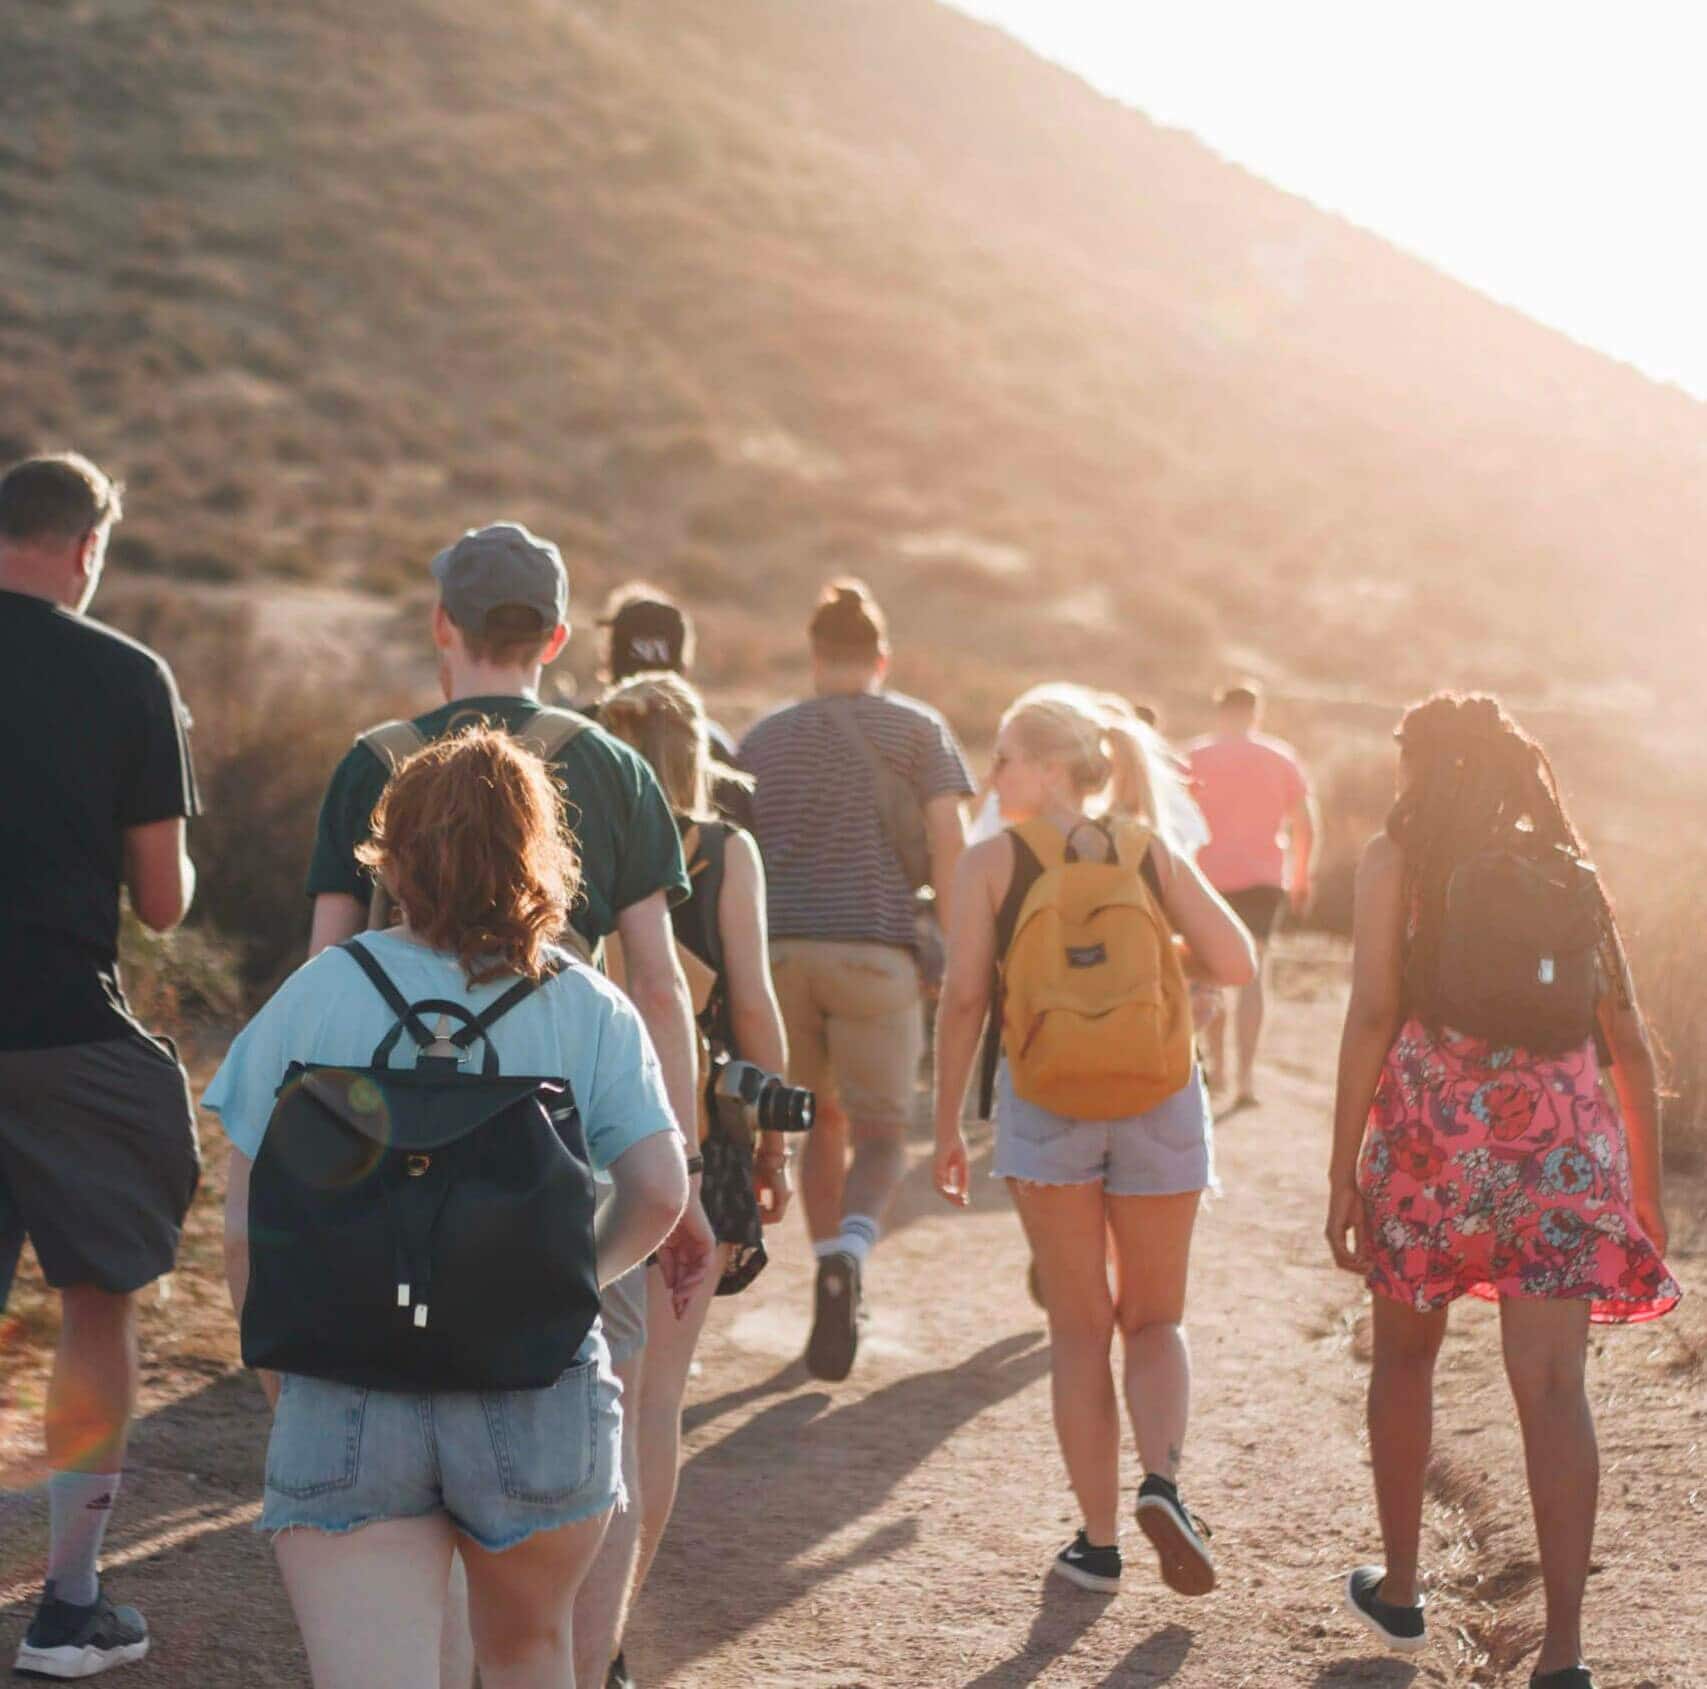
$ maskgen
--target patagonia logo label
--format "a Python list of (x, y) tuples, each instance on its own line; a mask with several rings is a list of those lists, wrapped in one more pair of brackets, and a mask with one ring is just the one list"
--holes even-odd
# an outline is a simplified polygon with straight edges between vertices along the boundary
[(1552, 986), (1556, 980), (1556, 966), (1554, 957), (1545, 955), (1540, 958), (1537, 974), (1538, 983), (1544, 986)]
[(1099, 943), (1094, 945), (1067, 948), (1067, 958), (1069, 966), (1073, 968), (1089, 968), (1105, 964), (1108, 959), (1105, 945)]

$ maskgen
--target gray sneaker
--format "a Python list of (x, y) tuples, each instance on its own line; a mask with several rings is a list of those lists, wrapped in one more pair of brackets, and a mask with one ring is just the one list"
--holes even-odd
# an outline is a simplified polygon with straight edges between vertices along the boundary
[(134, 1608), (114, 1605), (101, 1591), (89, 1605), (75, 1605), (57, 1599), (51, 1580), (47, 1585), (15, 1660), (15, 1670), (23, 1675), (54, 1679), (80, 1679), (144, 1658), (150, 1648), (146, 1622)]
[(854, 1256), (838, 1251), (819, 1260), (816, 1279), (814, 1319), (805, 1357), (808, 1370), (814, 1378), (832, 1382), (846, 1379), (852, 1368), (859, 1342), (860, 1266)]

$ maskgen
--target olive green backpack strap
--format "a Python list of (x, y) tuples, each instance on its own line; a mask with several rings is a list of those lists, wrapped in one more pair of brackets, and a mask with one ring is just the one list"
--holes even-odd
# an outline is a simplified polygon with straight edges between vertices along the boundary
[[(425, 747), (428, 741), (411, 720), (392, 720), (378, 725), (358, 735), (355, 743), (375, 758), (385, 770), (388, 778), (410, 757)], [(390, 927), (396, 913), (390, 896), (379, 879), (374, 877), (370, 896), (367, 924), (368, 931)]]
[(541, 706), (522, 728), (515, 732), (516, 739), (549, 764), (557, 759), (563, 750), (593, 724), (588, 718), (573, 711), (552, 706)]

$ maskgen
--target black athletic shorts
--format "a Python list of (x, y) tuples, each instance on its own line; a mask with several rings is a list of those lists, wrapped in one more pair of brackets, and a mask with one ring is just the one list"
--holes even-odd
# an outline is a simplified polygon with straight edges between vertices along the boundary
[(200, 1154), (187, 1077), (168, 1043), (138, 1030), (113, 1040), (35, 1050), (0, 1051), (0, 1173), (14, 1213), (34, 1246), (46, 1282), (57, 1289), (91, 1286), (116, 1294), (137, 1290), (173, 1269), (183, 1218), (199, 1182)]
[(1223, 893), (1224, 899), (1258, 942), (1265, 942), (1272, 936), (1287, 899), (1284, 889), (1279, 886), (1264, 885)]

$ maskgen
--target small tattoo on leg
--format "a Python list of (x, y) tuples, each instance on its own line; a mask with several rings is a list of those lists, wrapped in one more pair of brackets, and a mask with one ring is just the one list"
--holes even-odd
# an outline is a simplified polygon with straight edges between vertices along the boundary
[(1168, 1459), (1168, 1470), (1166, 1475), (1171, 1479), (1176, 1476), (1182, 1457), (1182, 1449), (1177, 1445), (1170, 1444), (1167, 1451)]

